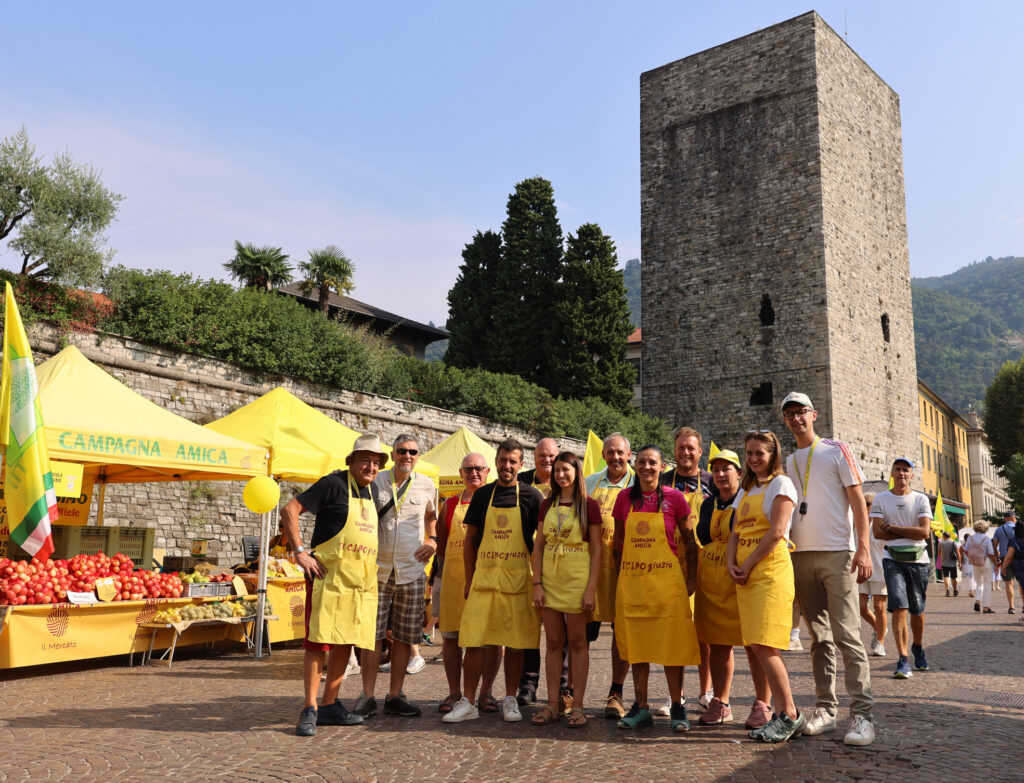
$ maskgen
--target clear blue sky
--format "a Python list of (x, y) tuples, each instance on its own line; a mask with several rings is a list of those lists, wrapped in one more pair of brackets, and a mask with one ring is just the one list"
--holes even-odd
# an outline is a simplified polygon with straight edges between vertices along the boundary
[[(279, 245), (296, 260), (329, 242), (341, 246), (356, 262), (355, 297), (423, 321), (445, 322), (447, 292), (457, 275), (461, 249), (477, 229), (500, 229), (508, 193), (523, 178), (540, 175), (553, 181), (564, 232), (596, 221), (617, 243), (620, 261), (639, 256), (639, 75), (651, 69), (813, 9), (795, 2), (511, 2), (291, 3), (237, 2), (119, 3), (91, 2), (4, 3), (0, 137), (25, 125), (41, 154), (64, 150), (102, 170), (106, 185), (127, 196), (109, 235), (118, 263), (221, 277), (234, 240)], [(814, 8), (901, 96), (910, 254), (914, 276), (944, 274), (988, 256), (1024, 255), (1024, 206), (1021, 145), (1024, 7), (1022, 3), (822, 2)], [(13, 268), (16, 259), (0, 248), (0, 264)]]

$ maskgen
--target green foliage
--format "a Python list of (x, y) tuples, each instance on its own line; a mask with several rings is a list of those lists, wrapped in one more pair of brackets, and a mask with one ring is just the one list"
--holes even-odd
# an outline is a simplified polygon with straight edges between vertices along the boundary
[(462, 253), (463, 263), (455, 283), (448, 293), (449, 313), (447, 324), (450, 335), (444, 361), (456, 367), (491, 367), (486, 343), (492, 331), (494, 312), (499, 305), (493, 281), (501, 263), (501, 236), (493, 231), (482, 232), (478, 231), (471, 242), (466, 245)]
[(641, 327), (642, 306), (641, 301), (641, 263), (639, 259), (630, 259), (626, 263), (623, 273), (630, 313), (630, 321), (634, 328)]
[(258, 247), (251, 243), (242, 243), (235, 239), (235, 256), (223, 265), (233, 279), (241, 282), (244, 287), (270, 292), (276, 287), (286, 284), (292, 280), (292, 268), (288, 262), (289, 258), (280, 247), (266, 246)]
[[(1024, 453), (1017, 453), (999, 472), (1008, 480), (1009, 492), (1013, 506), (1017, 509), (1019, 515), (1024, 509)], [(1000, 519), (1000, 523), (1004, 520)]]
[(30, 276), (21, 275), (0, 269), (0, 287), (5, 282), (10, 282), (22, 319), (26, 326), (39, 321), (48, 321), (62, 328), (85, 333), (93, 331), (99, 322), (110, 314), (113, 305), (105, 298), (99, 295), (46, 282)]
[(1024, 454), (1024, 358), (1017, 361), (1005, 363), (993, 379), (986, 392), (985, 399), (985, 430), (990, 449), (993, 463), (1000, 468), (1009, 464), (1016, 454)]
[(354, 264), (336, 245), (330, 245), (324, 248), (310, 251), (308, 261), (299, 262), (299, 269), (304, 276), (301, 286), (304, 295), (309, 296), (316, 290), (318, 297), (318, 310), (326, 316), (329, 312), (329, 296), (332, 291), (341, 294), (349, 294), (353, 288)]
[(113, 256), (113, 251), (105, 248), (106, 238), (103, 233), (115, 216), (122, 196), (103, 187), (99, 173), (91, 166), (78, 164), (66, 153), (56, 155), (51, 165), (44, 165), (23, 127), (19, 132), (0, 140), (0, 240), (8, 238), (8, 247), (22, 257), (21, 273), (73, 286), (90, 287), (99, 282), (105, 265)]

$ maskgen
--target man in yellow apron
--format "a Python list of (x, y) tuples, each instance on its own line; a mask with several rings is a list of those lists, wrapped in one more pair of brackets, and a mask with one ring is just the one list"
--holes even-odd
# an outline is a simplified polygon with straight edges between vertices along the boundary
[[(548, 436), (538, 440), (534, 449), (534, 469), (520, 472), (519, 477), (520, 482), (531, 485), (546, 498), (551, 492), (551, 477), (552, 467), (560, 449), (556, 441)], [(523, 668), (517, 698), (520, 706), (536, 701), (536, 692), (539, 682), (541, 658), (539, 649), (527, 649), (523, 655)], [(561, 686), (564, 703), (568, 686), (567, 656), (563, 666)], [(572, 706), (569, 702), (566, 710)]]
[(478, 708), (474, 703), (484, 664), (486, 646), (505, 646), (505, 674), (506, 696), (501, 705), (505, 721), (522, 721), (516, 696), (522, 665), (522, 651), (539, 646), (540, 617), (532, 602), (533, 580), (530, 559), (542, 498), (540, 492), (518, 480), (517, 472), (522, 463), (522, 445), (514, 439), (507, 439), (497, 446), (496, 462), (498, 481), (475, 492), (465, 517), (467, 527), (464, 550), (466, 597), (459, 633), (461, 645), (466, 648), (464, 660), (464, 694), (442, 721), (453, 723), (478, 718)]
[[(349, 469), (336, 471), (323, 477), (281, 509), (282, 527), (296, 554), (296, 561), (306, 574), (306, 638), (304, 642), (304, 670), (305, 702), (296, 731), (299, 736), (314, 736), (318, 725), (354, 725), (364, 722), (362, 717), (351, 714), (337, 697), (353, 644), (366, 650), (373, 647), (376, 627), (378, 520), (372, 483), (388, 459), (378, 437), (364, 434), (358, 438), (346, 460)], [(298, 515), (308, 511), (316, 515), (310, 552), (303, 547)], [(317, 709), (317, 696), (327, 651), (327, 674), (321, 706)]]
[[(612, 512), (619, 492), (631, 485), (634, 479), (634, 473), (630, 465), (632, 454), (628, 439), (617, 432), (605, 438), (601, 454), (607, 467), (603, 470), (585, 478), (587, 494), (600, 505), (602, 513), (602, 558), (597, 593), (597, 602), (592, 615), (592, 622), (588, 624), (588, 640), (596, 639), (601, 622), (615, 622), (615, 591), (617, 575), (612, 546), (615, 526)], [(613, 635), (611, 646), (612, 682), (606, 701), (605, 717), (618, 719), (626, 715), (623, 700), (623, 686), (630, 664), (621, 658)]]
[[(686, 425), (675, 430), (674, 455), (676, 467), (662, 474), (661, 480), (662, 486), (671, 486), (683, 493), (691, 509), (689, 522), (691, 529), (696, 530), (700, 515), (700, 510), (703, 500), (716, 494), (712, 477), (710, 472), (701, 470), (699, 464), (702, 454), (702, 435), (696, 430)], [(714, 696), (709, 665), (710, 645), (700, 642), (701, 658), (699, 668), (700, 692), (698, 703), (706, 709)], [(667, 709), (663, 707), (660, 712), (667, 715)]]

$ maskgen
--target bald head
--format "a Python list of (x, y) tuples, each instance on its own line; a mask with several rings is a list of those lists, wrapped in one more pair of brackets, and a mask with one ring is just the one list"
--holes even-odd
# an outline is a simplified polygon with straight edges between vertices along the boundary
[(474, 492), (487, 481), (489, 474), (489, 469), (486, 459), (482, 454), (475, 452), (470, 452), (463, 458), (460, 469), (460, 476), (465, 486), (465, 497), (471, 497)]
[(536, 445), (534, 451), (535, 467), (535, 474), (536, 480), (546, 483), (550, 481), (551, 471), (554, 462), (559, 452), (559, 448), (557, 442), (552, 438), (546, 437), (539, 440)]

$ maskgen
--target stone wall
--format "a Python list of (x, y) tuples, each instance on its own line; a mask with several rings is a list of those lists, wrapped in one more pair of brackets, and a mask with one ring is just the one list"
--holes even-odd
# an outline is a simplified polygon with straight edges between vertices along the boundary
[[(851, 441), (872, 478), (893, 453), (914, 453), (916, 378), (897, 97), (814, 12), (647, 72), (641, 75), (641, 164), (643, 340), (643, 410), (677, 424), (691, 424), (722, 447), (739, 448), (748, 429), (771, 426), (789, 449), (794, 445), (777, 406), (794, 388), (809, 393), (819, 411), (818, 432)], [(889, 341), (882, 339), (881, 315), (888, 315)]]
[[(415, 434), (423, 451), (431, 448), (464, 425), (493, 445), (511, 435), (527, 445), (526, 464), (532, 467), (532, 447), (539, 435), (463, 414), (401, 400), (304, 382), (288, 376), (254, 373), (222, 361), (184, 353), (108, 334), (64, 335), (44, 324), (29, 329), (35, 362), (42, 363), (71, 341), (87, 358), (149, 400), (195, 423), (205, 424), (226, 415), (280, 385), (330, 417), (358, 431), (378, 434), (386, 444), (403, 431)], [(242, 503), (242, 482), (197, 482), (107, 485), (103, 524), (157, 528), (155, 546), (170, 555), (188, 555), (192, 539), (208, 539), (210, 556), (227, 565), (241, 561), (241, 536), (258, 534), (258, 517), (247, 510)], [(560, 446), (583, 455), (586, 443), (562, 437)], [(282, 484), (282, 496), (287, 499), (304, 486)], [(304, 539), (309, 540), (313, 518), (303, 515)], [(95, 523), (97, 513), (95, 496), (90, 510), (90, 525)]]

